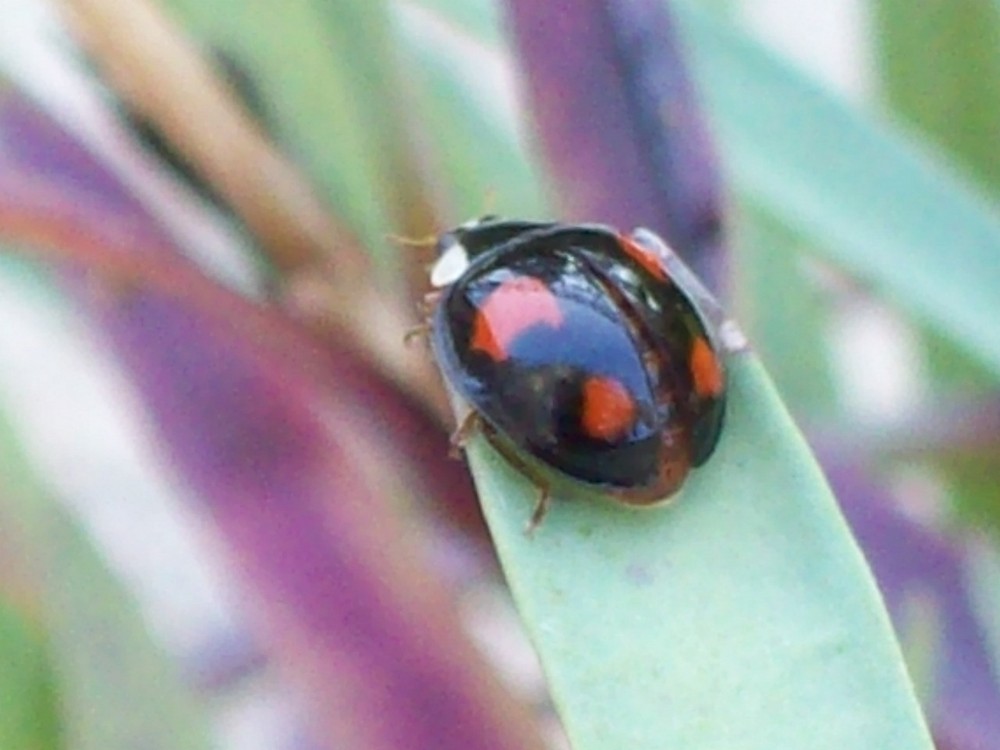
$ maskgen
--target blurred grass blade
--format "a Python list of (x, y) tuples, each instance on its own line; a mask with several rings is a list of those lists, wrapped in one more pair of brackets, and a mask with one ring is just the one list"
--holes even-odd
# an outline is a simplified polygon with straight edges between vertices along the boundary
[[(0, 514), (17, 533), (18, 550), (40, 585), (40, 597), (51, 650), (63, 739), (73, 750), (126, 750), (137, 747), (168, 747), (180, 750), (212, 748), (203, 705), (182, 682), (174, 666), (148, 635), (135, 602), (106, 568), (95, 549), (63, 508), (46, 495), (33, 477), (5, 415), (0, 415), (0, 460), (5, 469), (0, 480)], [(11, 748), (31, 745), (3, 745)]]
[[(918, 130), (943, 151), (970, 177), (996, 198), (1000, 195), (1000, 154), (994, 137), (1000, 127), (1000, 98), (996, 93), (996, 83), (1000, 78), (1000, 7), (995, 0), (930, 0), (916, 4), (894, 0), (878, 0), (874, 3), (875, 45), (881, 90), (892, 114)], [(962, 388), (991, 386), (997, 379), (988, 377), (981, 366), (942, 335), (927, 331), (924, 336), (929, 367), (937, 382)]]
[[(997, 82), (1000, 78), (1000, 5), (994, 0), (929, 0), (917, 4), (898, 0), (878, 0), (874, 3), (875, 43), (882, 94), (895, 115), (924, 134), (996, 199), (1000, 194), (1000, 151), (996, 146), (996, 135), (1000, 126), (1000, 98), (997, 94)], [(959, 515), (971, 526), (990, 524), (995, 532), (1000, 530), (1000, 503), (997, 498), (995, 455), (942, 461), (947, 484)], [(993, 390), (998, 378), (947, 338), (934, 330), (923, 332), (929, 372), (935, 381), (928, 392), (939, 393), (955, 389)]]
[[(541, 179), (519, 137), (514, 87), (507, 61), (497, 43), (499, 32), (495, 24), (487, 24), (487, 13), (472, 14), (466, 0), (451, 0), (435, 4), (448, 6), (448, 14), (432, 12), (414, 3), (399, 3), (395, 6), (400, 38), (406, 43), (400, 53), (411, 62), (409, 75), (417, 89), (412, 106), (425, 126), (425, 137), (434, 145), (427, 158), (434, 159), (453, 223), (488, 212), (506, 216), (548, 218), (542, 196)], [(452, 21), (453, 15), (462, 17), (464, 26)], [(475, 34), (464, 27), (473, 23)]]
[(251, 12), (240, 0), (161, 0), (192, 36), (207, 46), (221, 49), (241, 64), (258, 86), (280, 133), (338, 212), (347, 218), (362, 237), (367, 248), (385, 258), (395, 249), (384, 240), (389, 231), (418, 237), (430, 230), (433, 222), (417, 168), (410, 153), (405, 100), (399, 97), (400, 85), (386, 4), (383, 0), (296, 0), (255, 6)]
[[(895, 502), (859, 468), (836, 464), (829, 468), (829, 476), (857, 538), (868, 553), (868, 557), (891, 612), (904, 647), (912, 642), (911, 663), (917, 664), (914, 673), (925, 672), (917, 681), (921, 684), (925, 707), (937, 739), (957, 748), (1000, 749), (1000, 677), (995, 672), (987, 647), (986, 629), (977, 616), (965, 572), (968, 557), (956, 541), (930, 531), (900, 512)], [(937, 643), (921, 643), (928, 628)]]
[(931, 745), (878, 593), (817, 466), (752, 354), (731, 356), (732, 387), (728, 422), (715, 456), (690, 478), (675, 506), (645, 511), (628, 510), (589, 496), (555, 496), (549, 516), (532, 538), (522, 532), (538, 492), (478, 440), (470, 453), (478, 487), (512, 591), (543, 662), (555, 700), (575, 750), (705, 748), (842, 750), (847, 747), (928, 750)]
[[(423, 8), (440, 18), (448, 20), (490, 46), (498, 46), (503, 44), (502, 15), (501, 3), (492, 0), (412, 0), (413, 5)], [(403, 5), (409, 5), (411, 0), (401, 0)]]
[[(392, 444), (399, 448), (399, 464), (418, 468), (422, 485), (460, 518), (478, 522), (478, 512), (469, 501), (472, 486), (463, 467), (446, 459), (447, 439), (437, 422), (377, 372), (355, 351), (331, 341), (323, 347), (294, 321), (269, 308), (259, 306), (225, 290), (173, 253), (169, 236), (146, 212), (144, 207), (102, 164), (57, 128), (42, 112), (0, 80), (0, 132), (18, 145), (0, 154), (0, 229), (5, 236), (19, 236), (33, 243), (29, 255), (78, 263), (112, 286), (151, 285), (218, 319), (230, 321), (260, 345), (284, 360), (286, 366), (334, 391), (348, 381), (358, 388), (362, 399), (381, 404), (373, 423), (392, 427)], [(143, 244), (133, 243), (133, 222), (142, 226)], [(417, 357), (428, 367), (427, 355), (414, 346), (408, 356)], [(83, 229), (98, 226), (104, 233), (94, 236)], [(390, 344), (400, 350), (401, 335)], [(45, 174), (45, 180), (26, 177), (32, 174)]]
[[(27, 621), (23, 614), (5, 599), (5, 592), (0, 591), (0, 748), (31, 748), (35, 750), (56, 750), (61, 746), (59, 741), (61, 729), (50, 656), (40, 629)], [(12, 540), (8, 531), (10, 525), (6, 523), (2, 541), (9, 550)], [(5, 570), (0, 576), (6, 578), (10, 570)], [(0, 507), (0, 517), (6, 514), (6, 510)], [(8, 563), (11, 557), (8, 552), (4, 557)], [(6, 490), (0, 486), (0, 494)], [(0, 586), (10, 582), (3, 580)]]
[[(832, 303), (809, 275), (802, 256), (803, 240), (783, 226), (771, 215), (745, 203), (737, 213), (733, 235), (738, 243), (733, 264), (734, 314), (746, 331), (788, 407), (797, 418), (813, 420), (835, 413), (837, 401), (831, 370), (828, 338)], [(777, 289), (781, 290), (781, 303), (776, 305), (774, 296)]]
[[(342, 274), (363, 272), (365, 258), (356, 256), (354, 237), (336, 221), (290, 162), (276, 148), (262, 124), (256, 120), (197, 47), (176, 30), (150, 0), (63, 0), (78, 36), (86, 43), (86, 50), (100, 73), (122, 98), (131, 115), (183, 157), (184, 163), (237, 213), (254, 234), (276, 267), (285, 270), (336, 259)], [(129, 28), (129, 34), (120, 34), (122, 26)]]
[(725, 160), (737, 188), (759, 202), (783, 222), (815, 240), (818, 250), (847, 270), (867, 280), (966, 349), (996, 373), (1000, 373), (1000, 285), (1000, 221), (994, 209), (930, 156), (919, 151), (898, 133), (865, 120), (732, 29), (686, 3), (677, 5), (693, 55), (694, 69), (702, 86)]
[(1000, 151), (996, 146), (996, 134), (1000, 125), (1000, 99), (997, 95), (996, 83), (1000, 78), (1000, 7), (995, 0), (925, 0), (917, 4), (904, 0), (875, 0), (873, 13), (878, 72), (887, 101), (895, 112), (920, 130), (957, 159), (967, 173), (995, 196), (1000, 196)]
[(715, 159), (688, 76), (676, 29), (663, 0), (580, 0), (546, 4), (535, 0), (508, 0), (506, 6), (545, 157), (556, 179), (556, 194), (568, 219), (604, 221), (625, 229), (644, 225), (662, 234), (691, 266), (717, 290), (722, 277), (720, 189)]

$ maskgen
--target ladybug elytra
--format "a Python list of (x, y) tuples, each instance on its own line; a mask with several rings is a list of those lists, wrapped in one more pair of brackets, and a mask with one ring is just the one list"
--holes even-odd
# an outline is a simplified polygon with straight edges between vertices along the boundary
[(534, 467), (538, 464), (629, 505), (651, 505), (675, 495), (691, 469), (705, 463), (718, 441), (725, 411), (726, 375), (718, 336), (702, 308), (715, 302), (656, 234), (640, 229), (627, 236), (603, 225), (532, 222), (485, 217), (441, 235), (437, 243), (438, 258), (431, 272), (431, 284), (439, 290), (431, 320), (432, 347), (448, 386), (497, 449), (539, 485), (542, 495), (528, 528), (538, 525), (548, 497), (548, 481)]

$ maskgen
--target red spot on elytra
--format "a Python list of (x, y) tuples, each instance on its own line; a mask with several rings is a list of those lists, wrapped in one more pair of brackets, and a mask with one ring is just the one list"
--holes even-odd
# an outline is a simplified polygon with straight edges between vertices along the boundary
[(596, 439), (602, 439), (610, 442), (621, 438), (632, 428), (636, 417), (636, 404), (625, 386), (615, 378), (595, 376), (587, 379), (583, 384), (580, 420), (580, 427), (585, 434)]
[(623, 251), (653, 276), (661, 281), (668, 281), (669, 279), (665, 269), (662, 264), (661, 259), (652, 251), (640, 245), (630, 238), (624, 235), (619, 235), (618, 239)]
[(699, 397), (717, 397), (722, 393), (724, 386), (722, 369), (718, 358), (713, 352), (707, 341), (701, 337), (697, 337), (693, 344), (690, 359), (690, 368), (695, 391)]
[(470, 345), (471, 349), (483, 352), (496, 361), (503, 361), (508, 357), (510, 344), (524, 331), (536, 325), (542, 324), (557, 328), (562, 325), (564, 318), (557, 299), (550, 289), (539, 279), (528, 276), (519, 276), (503, 282), (487, 297), (476, 313)]

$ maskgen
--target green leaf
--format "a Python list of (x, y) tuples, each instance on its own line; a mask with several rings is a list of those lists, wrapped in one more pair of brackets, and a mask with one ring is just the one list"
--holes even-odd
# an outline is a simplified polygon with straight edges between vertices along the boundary
[(675, 6), (685, 27), (694, 65), (728, 170), (739, 190), (810, 239), (832, 261), (864, 279), (954, 341), (996, 373), (1000, 373), (1000, 283), (1000, 220), (992, 207), (939, 162), (892, 129), (867, 121), (737, 32), (687, 4)]
[(551, 511), (532, 538), (523, 531), (538, 491), (515, 473), (480, 439), (471, 446), (470, 459), (488, 520), (513, 594), (543, 663), (556, 703), (575, 750), (705, 748), (844, 750), (847, 746), (909, 750), (932, 747), (883, 607), (868, 570), (817, 467), (760, 366), (749, 354), (729, 357), (732, 384), (728, 422), (716, 454), (690, 478), (675, 505), (651, 510), (631, 510), (588, 495), (554, 497)]
[(35, 750), (54, 749), (60, 747), (58, 714), (52, 687), (52, 676), (47, 653), (40, 634), (33, 631), (19, 612), (0, 596), (0, 748)]

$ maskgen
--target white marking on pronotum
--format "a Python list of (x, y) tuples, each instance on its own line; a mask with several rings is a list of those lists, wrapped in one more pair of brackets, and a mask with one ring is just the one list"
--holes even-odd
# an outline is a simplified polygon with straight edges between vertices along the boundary
[(447, 286), (455, 282), (465, 272), (469, 265), (469, 259), (466, 249), (458, 240), (451, 238), (448, 244), (432, 267), (430, 278), (431, 284), (435, 289)]

